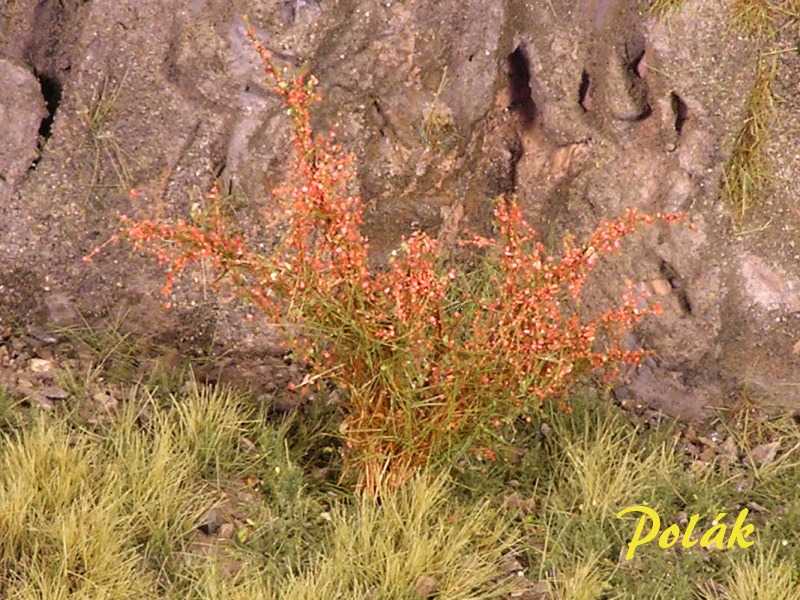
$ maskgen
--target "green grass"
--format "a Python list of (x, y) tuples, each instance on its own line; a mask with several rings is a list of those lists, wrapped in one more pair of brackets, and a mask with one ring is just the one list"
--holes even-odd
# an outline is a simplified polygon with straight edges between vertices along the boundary
[(621, 416), (614, 413), (607, 415), (599, 413), (589, 415), (577, 426), (573, 420), (557, 430), (558, 438), (557, 442), (564, 457), (555, 465), (555, 480), (560, 482), (557, 493), (552, 500), (554, 509), (587, 515), (594, 519), (606, 519), (625, 506), (648, 499), (641, 496), (641, 491), (653, 488), (665, 473), (674, 473), (677, 469), (677, 461), (671, 449), (665, 445), (656, 449), (648, 449), (641, 446), (636, 430), (625, 427)]
[[(21, 418), (23, 407), (0, 388), (0, 417), (3, 423), (0, 453), (0, 597), (13, 599), (138, 598), (198, 599), (303, 598), (414, 600), (421, 585), (437, 590), (439, 599), (506, 598), (531, 586), (555, 599), (582, 600), (614, 598), (738, 600), (798, 598), (800, 556), (800, 426), (789, 417), (767, 418), (746, 408), (721, 417), (716, 429), (730, 435), (746, 464), (734, 467), (716, 459), (700, 468), (676, 446), (676, 427), (635, 427), (626, 415), (594, 393), (574, 398), (572, 414), (546, 410), (540, 421), (516, 424), (504, 437), (510, 445), (493, 463), (468, 454), (448, 473), (422, 474), (396, 492), (383, 491), (379, 503), (358, 497), (336, 485), (339, 458), (336, 413), (315, 408), (278, 420), (267, 416), (268, 409), (235, 390), (200, 385), (188, 373), (165, 389), (114, 365), (136, 355), (134, 341), (111, 334), (105, 352), (99, 337), (95, 378), (124, 390), (118, 409), (99, 422), (80, 419), (68, 408)], [(756, 546), (725, 552), (661, 550), (653, 545), (642, 547), (631, 562), (621, 558), (633, 530), (632, 520), (615, 517), (620, 508), (641, 503), (657, 508), (666, 524), (680, 520), (680, 514), (700, 513), (702, 528), (721, 510), (734, 515), (742, 505), (755, 502)], [(197, 528), (212, 507), (232, 529), (227, 536), (200, 534)], [(780, 441), (778, 456), (766, 465), (746, 460), (768, 441)], [(504, 565), (516, 560), (513, 573)]]

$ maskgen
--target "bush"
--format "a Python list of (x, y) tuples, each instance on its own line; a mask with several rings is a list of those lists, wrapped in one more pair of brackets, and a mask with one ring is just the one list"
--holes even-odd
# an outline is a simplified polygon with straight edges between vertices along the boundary
[(543, 401), (561, 398), (585, 374), (598, 371), (613, 379), (622, 365), (637, 365), (644, 352), (623, 349), (622, 334), (657, 309), (628, 291), (616, 307), (588, 317), (577, 302), (584, 282), (600, 257), (617, 251), (621, 241), (646, 223), (677, 221), (679, 215), (643, 215), (630, 210), (620, 219), (601, 223), (585, 245), (566, 237), (561, 257), (548, 256), (512, 199), (499, 198), (495, 214), (500, 236), (495, 240), (476, 237), (461, 243), (474, 248), (481, 266), (468, 271), (447, 266), (446, 249), (423, 232), (413, 233), (383, 271), (368, 269), (368, 243), (362, 232), (362, 201), (356, 194), (353, 156), (345, 152), (332, 135), (317, 135), (311, 126), (311, 108), (318, 99), (315, 79), (301, 73), (288, 80), (274, 65), (269, 52), (250, 31), (249, 37), (264, 66), (264, 71), (292, 118), (294, 154), (285, 185), (274, 192), (285, 210), (284, 235), (276, 250), (267, 254), (253, 248), (228, 220), (218, 187), (209, 192), (207, 208), (190, 221), (123, 220), (119, 237), (153, 256), (168, 269), (163, 292), (169, 297), (175, 278), (191, 265), (205, 260), (241, 297), (255, 304), (270, 320), (299, 326), (300, 334), (291, 340), (313, 374), (306, 381), (330, 380), (346, 392), (344, 424), (345, 474), (356, 479), (358, 487), (374, 495), (383, 485), (398, 486), (433, 458), (451, 457), (453, 451), (480, 445), (480, 440), (506, 423), (535, 411)]

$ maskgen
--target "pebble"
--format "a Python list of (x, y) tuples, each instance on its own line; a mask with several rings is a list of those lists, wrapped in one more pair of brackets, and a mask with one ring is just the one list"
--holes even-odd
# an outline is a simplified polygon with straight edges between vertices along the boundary
[(753, 449), (750, 455), (751, 460), (755, 463), (756, 466), (764, 466), (773, 462), (780, 446), (780, 440), (763, 444)]
[(35, 339), (45, 344), (54, 344), (59, 340), (55, 336), (41, 328), (34, 326), (30, 326), (28, 329), (28, 334)]
[(117, 399), (108, 391), (100, 391), (93, 394), (92, 399), (97, 403), (99, 407), (108, 412), (116, 410), (118, 403)]
[(436, 595), (439, 590), (439, 583), (433, 576), (424, 575), (419, 577), (415, 585), (415, 591), (418, 598), (430, 598)]
[(211, 509), (205, 516), (202, 523), (198, 527), (205, 535), (215, 535), (223, 526), (221, 512), (217, 509)]
[(30, 369), (35, 373), (47, 373), (51, 371), (53, 366), (51, 361), (43, 359), (38, 358), (34, 358), (30, 360)]
[(53, 401), (42, 394), (35, 394), (34, 398), (37, 406), (44, 410), (55, 410), (55, 405)]
[(504, 574), (508, 575), (515, 574), (525, 571), (522, 565), (514, 556), (507, 556), (503, 558), (503, 559), (500, 567)]
[(660, 278), (651, 281), (650, 283), (653, 290), (656, 295), (661, 296), (665, 296), (669, 295), (672, 291), (672, 287), (669, 282), (665, 279)]
[(53, 400), (64, 400), (69, 397), (69, 393), (61, 388), (55, 386), (51, 386), (44, 389), (41, 393), (47, 398)]
[(233, 523), (225, 523), (220, 526), (218, 533), (218, 537), (225, 539), (232, 539), (234, 535), (235, 529)]

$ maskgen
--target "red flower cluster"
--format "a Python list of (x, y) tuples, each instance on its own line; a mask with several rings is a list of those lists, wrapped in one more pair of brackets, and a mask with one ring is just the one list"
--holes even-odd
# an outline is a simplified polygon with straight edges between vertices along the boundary
[(244, 298), (254, 302), (271, 319), (301, 325), (302, 336), (295, 340), (315, 374), (335, 381), (347, 394), (344, 431), (347, 468), (364, 490), (375, 494), (383, 480), (399, 485), (421, 465), (439, 457), (485, 428), (531, 412), (547, 399), (561, 399), (583, 375), (598, 370), (613, 378), (621, 365), (640, 362), (644, 352), (623, 350), (622, 335), (653, 310), (629, 292), (614, 309), (588, 318), (576, 304), (587, 277), (599, 257), (617, 251), (621, 241), (643, 225), (680, 219), (677, 215), (646, 216), (630, 211), (618, 220), (601, 223), (585, 245), (567, 238), (561, 258), (548, 256), (512, 200), (500, 199), (495, 214), (501, 232), (498, 240), (475, 238), (464, 243), (480, 248), (484, 266), (469, 272), (446, 268), (443, 248), (425, 233), (413, 233), (384, 271), (371, 272), (367, 266), (368, 244), (362, 233), (362, 200), (349, 192), (355, 187), (353, 160), (331, 136), (314, 135), (310, 109), (317, 99), (315, 78), (299, 75), (287, 80), (273, 63), (269, 52), (250, 31), (248, 35), (263, 64), (265, 73), (293, 119), (294, 159), (285, 185), (274, 192), (283, 203), (287, 227), (283, 242), (274, 253), (264, 254), (252, 249), (225, 218), (222, 199), (216, 186), (208, 196), (208, 208), (190, 222), (123, 221), (120, 236), (168, 267), (164, 294), (170, 294), (175, 277), (193, 263), (205, 261)]

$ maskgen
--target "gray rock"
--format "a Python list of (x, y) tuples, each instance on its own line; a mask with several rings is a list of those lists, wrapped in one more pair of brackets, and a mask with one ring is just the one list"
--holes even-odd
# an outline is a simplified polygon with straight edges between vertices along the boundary
[(213, 508), (206, 513), (198, 527), (198, 529), (207, 535), (215, 535), (225, 523), (221, 512), (218, 508)]
[(47, 113), (39, 82), (30, 70), (6, 58), (0, 58), (0, 123), (2, 127), (2, 134), (0, 138), (0, 187), (4, 187), (8, 190), (14, 190), (31, 167), (38, 154), (38, 139), (40, 126)]
[(55, 386), (51, 386), (42, 390), (42, 394), (47, 398), (51, 400), (64, 400), (69, 397), (69, 393), (61, 388)]

